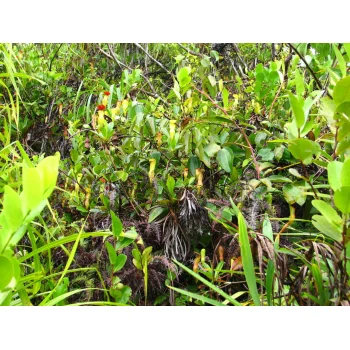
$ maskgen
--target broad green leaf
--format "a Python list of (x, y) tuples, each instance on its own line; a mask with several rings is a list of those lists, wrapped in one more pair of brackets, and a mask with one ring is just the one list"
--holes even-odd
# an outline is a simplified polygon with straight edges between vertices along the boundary
[(350, 186), (350, 158), (347, 158), (343, 164), (343, 166), (341, 170), (340, 177), (340, 181), (342, 186)]
[(313, 200), (312, 203), (315, 208), (331, 223), (335, 224), (336, 225), (342, 225), (342, 218), (337, 214), (336, 210), (327, 203), (321, 200)]
[(176, 63), (178, 63), (182, 61), (182, 60), (186, 57), (181, 54), (180, 54), (176, 56), (175, 59)]
[(323, 216), (317, 215), (313, 215), (312, 219), (312, 223), (317, 229), (328, 237), (329, 237), (337, 241), (341, 241), (342, 239), (342, 231), (341, 227), (331, 223)]
[(233, 163), (233, 153), (231, 149), (227, 147), (224, 148), (219, 150), (219, 151), (217, 154), (217, 160), (219, 164), (225, 171), (230, 173), (232, 171)]
[(215, 86), (216, 85), (216, 81), (215, 77), (214, 77), (211, 75), (209, 75), (208, 78), (209, 81), (212, 86)]
[(288, 171), (294, 176), (298, 178), (304, 178), (299, 172), (297, 169), (293, 168), (289, 168)]
[(205, 146), (204, 150), (206, 154), (210, 157), (211, 157), (217, 153), (221, 148), (219, 145), (213, 142), (211, 143), (206, 146)]
[(116, 171), (117, 178), (123, 182), (125, 182), (126, 181), (128, 177), (128, 173), (122, 170), (120, 171)]
[(350, 186), (342, 186), (339, 190), (335, 191), (334, 196), (334, 202), (336, 206), (343, 214), (347, 214), (350, 213)]
[(127, 260), (127, 256), (124, 254), (119, 254), (116, 258), (114, 265), (113, 273), (114, 272), (116, 272), (122, 269), (124, 266)]
[[(343, 112), (346, 116), (350, 118), (350, 101), (346, 101), (338, 105), (335, 112), (336, 112), (334, 119), (336, 119), (338, 120), (342, 113), (343, 115)], [(346, 123), (348, 122), (343, 119), (341, 123), (340, 124), (340, 129), (344, 125), (344, 121)], [(338, 131), (338, 139), (339, 139), (342, 137), (340, 136)]]
[(172, 176), (168, 175), (168, 177), (166, 183), (167, 188), (171, 196), (174, 197), (175, 195), (174, 191), (175, 185), (175, 180)]
[(318, 158), (321, 152), (321, 148), (319, 144), (313, 141), (305, 139), (295, 139), (297, 140), (292, 140), (289, 144), (288, 148), (291, 153), (292, 153), (293, 157), (297, 159), (302, 161), (305, 165), (311, 164), (314, 156)]
[(266, 140), (267, 136), (267, 133), (265, 132), (258, 132), (255, 137), (255, 142), (257, 146), (261, 146), (261, 142)]
[(112, 220), (112, 230), (113, 234), (115, 237), (119, 237), (121, 235), (123, 228), (122, 224), (119, 218), (120, 217), (117, 217), (113, 211), (110, 211), (111, 216)]
[(157, 207), (152, 209), (149, 215), (148, 223), (149, 223), (153, 222), (156, 218), (165, 212), (168, 212), (168, 209), (164, 207)]
[(286, 200), (289, 204), (298, 203), (300, 206), (304, 204), (306, 200), (306, 195), (304, 194), (305, 190), (303, 187), (295, 186), (291, 184), (285, 184), (283, 188), (283, 193)]
[(350, 101), (350, 76), (348, 76), (338, 81), (334, 89), (333, 94), (333, 98), (336, 104), (338, 105), (346, 101)]
[(24, 215), (29, 211), (37, 207), (43, 199), (44, 186), (43, 181), (41, 174), (38, 169), (34, 168), (23, 167), (22, 182), (23, 180), (23, 191), (21, 194), (21, 199), (23, 199), (25, 211)]
[(337, 106), (337, 105), (334, 100), (329, 98), (330, 97), (324, 97), (320, 99), (321, 104), (320, 109), (320, 114), (324, 116), (327, 120), (329, 124), (335, 123), (334, 122), (334, 114), (336, 110)]
[(189, 158), (188, 163), (188, 168), (190, 172), (193, 177), (196, 175), (196, 169), (200, 167), (200, 161), (198, 157), (199, 156), (193, 155), (192, 154)]
[(4, 188), (3, 209), (2, 214), (6, 220), (7, 226), (13, 233), (22, 225), (24, 217), (20, 196), (17, 192), (13, 190), (10, 186), (6, 185)]
[(123, 287), (119, 289), (115, 289), (111, 288), (110, 291), (111, 296), (120, 304), (126, 304), (128, 301), (132, 293), (132, 291), (130, 287), (128, 286), (123, 286)]
[[(125, 232), (122, 232), (120, 235), (120, 237), (127, 238), (133, 240), (134, 240), (138, 237), (138, 233), (136, 232), (134, 227), (132, 227), (132, 228)], [(124, 244), (124, 241), (123, 242)]]
[(60, 159), (60, 154), (58, 151), (55, 156), (51, 156), (44, 158), (39, 164), (38, 163), (37, 170), (42, 173), (40, 174), (43, 182), (44, 195), (43, 199), (45, 199), (49, 197), (54, 189), (56, 185), (57, 180), (59, 163)]
[(294, 117), (296, 122), (297, 128), (302, 128), (305, 123), (305, 117), (303, 109), (301, 105), (298, 100), (292, 93), (288, 92), (289, 98), (291, 105)]
[(6, 256), (2, 255), (0, 255), (0, 292), (8, 286), (14, 276), (14, 268), (11, 259)]
[(343, 164), (342, 162), (335, 161), (331, 161), (333, 162), (328, 163), (327, 169), (328, 173), (328, 181), (330, 185), (333, 190), (334, 191), (339, 190), (342, 185), (341, 180), (341, 176)]
[(244, 272), (248, 286), (249, 290), (255, 305), (260, 306), (260, 300), (256, 282), (255, 272), (252, 254), (250, 244), (249, 238), (245, 221), (240, 211), (238, 215), (239, 236), (239, 240), (241, 251), (242, 261)]
[(184, 87), (190, 83), (191, 81), (191, 77), (189, 76), (190, 70), (190, 68), (188, 67), (184, 67), (180, 69), (180, 70), (177, 74), (177, 78), (179, 82), (180, 87)]
[(115, 250), (111, 243), (110, 244), (107, 240), (105, 243), (109, 257), (110, 262), (113, 266), (115, 264), (117, 257), (117, 255)]
[(333, 48), (334, 51), (337, 59), (340, 70), (342, 74), (342, 77), (345, 77), (346, 75), (346, 63), (342, 55), (342, 54), (337, 47), (336, 44), (332, 44)]
[(262, 161), (264, 162), (268, 162), (274, 159), (274, 153), (271, 149), (267, 148), (263, 148), (259, 150), (258, 155), (259, 156), (260, 156)]

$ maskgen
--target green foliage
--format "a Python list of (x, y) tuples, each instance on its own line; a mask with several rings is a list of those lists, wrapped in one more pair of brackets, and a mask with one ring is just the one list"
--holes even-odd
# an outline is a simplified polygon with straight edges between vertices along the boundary
[[(168, 303), (179, 305), (338, 305), (349, 300), (350, 136), (350, 115), (349, 44), (307, 44), (185, 44), (0, 44), (0, 202), (0, 305), (103, 305)], [(185, 274), (177, 274), (172, 259)]]

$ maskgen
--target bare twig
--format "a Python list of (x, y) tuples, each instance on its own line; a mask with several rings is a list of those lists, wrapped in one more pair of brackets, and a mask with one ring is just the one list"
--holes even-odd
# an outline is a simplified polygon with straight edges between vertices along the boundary
[(158, 61), (145, 50), (140, 44), (136, 43), (134, 44), (139, 48), (153, 61), (157, 64), (164, 70), (169, 74), (172, 76), (173, 76), (173, 73), (168, 70), (163, 64)]

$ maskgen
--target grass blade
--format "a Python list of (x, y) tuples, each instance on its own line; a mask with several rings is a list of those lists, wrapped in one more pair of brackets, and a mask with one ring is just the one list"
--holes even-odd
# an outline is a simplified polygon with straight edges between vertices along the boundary
[(243, 215), (239, 212), (238, 216), (239, 234), (239, 240), (241, 251), (242, 261), (244, 272), (250, 293), (252, 297), (253, 301), (255, 305), (259, 306), (261, 305), (258, 291), (256, 282), (255, 273), (252, 255), (249, 238), (245, 221)]
[(202, 295), (190, 292), (170, 286), (167, 287), (179, 293), (193, 298), (215, 306), (225, 306), (224, 304), (216, 300), (203, 296)]

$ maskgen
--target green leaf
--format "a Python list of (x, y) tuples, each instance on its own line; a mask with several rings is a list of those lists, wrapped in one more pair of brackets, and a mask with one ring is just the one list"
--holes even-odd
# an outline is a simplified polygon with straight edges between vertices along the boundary
[(176, 197), (175, 193), (174, 192), (175, 184), (175, 180), (172, 176), (168, 175), (168, 178), (166, 184), (167, 188), (169, 192), (172, 197)]
[(350, 76), (348, 76), (338, 81), (334, 89), (333, 94), (333, 99), (337, 105), (338, 105), (346, 101), (350, 101)]
[(273, 160), (274, 156), (274, 152), (268, 148), (263, 148), (259, 150), (258, 155), (259, 156), (261, 157), (262, 161), (267, 162)]
[(226, 109), (227, 109), (229, 105), (228, 104), (228, 100), (229, 94), (227, 89), (225, 87), (222, 92), (222, 97), (225, 110)]
[(176, 96), (179, 100), (181, 100), (180, 89), (180, 87), (177, 81), (174, 81), (174, 88), (172, 89), (174, 92)]
[(321, 200), (314, 200), (313, 199), (312, 204), (329, 222), (340, 226), (342, 225), (342, 221), (341, 217), (337, 214), (336, 210), (327, 203)]
[(211, 143), (206, 146), (205, 146), (204, 150), (206, 154), (210, 157), (211, 157), (217, 153), (221, 148), (219, 145), (214, 142)]
[(297, 159), (302, 161), (305, 165), (311, 164), (314, 156), (318, 158), (321, 153), (321, 148), (319, 144), (313, 141), (305, 139), (297, 139), (290, 142), (288, 148), (291, 153), (292, 153), (293, 157)]
[(274, 241), (273, 236), (273, 231), (271, 223), (267, 214), (266, 213), (263, 223), (262, 231), (264, 236), (268, 237), (272, 242)]
[(311, 266), (311, 270), (315, 280), (320, 303), (320, 305), (326, 305), (326, 300), (328, 300), (328, 298), (326, 296), (326, 294), (323, 285), (322, 275), (320, 269), (317, 264), (312, 264)]
[(211, 75), (208, 76), (209, 83), (210, 81), (211, 86), (215, 86), (216, 85), (216, 81), (215, 77), (214, 77)]
[(112, 220), (112, 230), (113, 234), (115, 237), (119, 237), (121, 235), (123, 228), (122, 224), (120, 220), (115, 214), (113, 211), (110, 211), (111, 216)]
[(180, 87), (184, 87), (190, 83), (191, 81), (191, 77), (189, 76), (190, 70), (190, 68), (188, 67), (184, 67), (180, 69), (180, 70), (177, 74), (177, 78), (179, 82)]
[(116, 171), (116, 173), (117, 179), (122, 180), (120, 181), (124, 182), (126, 181), (128, 177), (128, 173), (124, 171)]
[(142, 271), (143, 270), (142, 266), (141, 261), (134, 259), (133, 258), (133, 263), (136, 268)]
[(110, 262), (113, 266), (115, 264), (117, 257), (116, 251), (115, 250), (113, 246), (107, 241), (106, 240), (105, 245), (106, 246), (108, 253)]
[(45, 158), (38, 164), (37, 169), (40, 173), (43, 184), (44, 194), (43, 192), (44, 197), (41, 199), (45, 199), (49, 197), (53, 191), (56, 185), (58, 174), (58, 170), (60, 158), (60, 154), (58, 151), (55, 156), (50, 156)]
[(350, 60), (350, 43), (344, 43), (343, 45), (344, 47), (348, 58), (347, 61), (348, 63)]
[(214, 299), (209, 298), (204, 296), (200, 294), (193, 293), (188, 291), (173, 287), (169, 285), (167, 287), (179, 293), (187, 296), (201, 301), (208, 304), (216, 306), (224, 306), (226, 305)]
[(312, 223), (317, 229), (328, 237), (329, 237), (337, 241), (341, 241), (342, 239), (342, 231), (341, 227), (331, 223), (324, 217), (319, 215), (313, 215), (312, 219)]
[(340, 177), (340, 181), (342, 186), (350, 186), (350, 158), (347, 158), (344, 162), (341, 170)]
[(289, 204), (298, 203), (300, 206), (304, 204), (306, 200), (306, 195), (304, 194), (305, 190), (303, 187), (295, 186), (291, 184), (285, 184), (283, 187), (283, 193), (286, 200)]
[(205, 152), (203, 146), (201, 145), (199, 145), (196, 149), (195, 151), (197, 155), (198, 155), (200, 160), (209, 168), (211, 168), (210, 158), (208, 156)]
[(13, 190), (10, 186), (6, 185), (4, 188), (4, 192), (3, 209), (2, 214), (6, 221), (7, 226), (11, 232), (14, 232), (22, 225), (24, 217), (20, 196), (18, 193)]
[(133, 240), (134, 240), (138, 237), (138, 233), (136, 231), (134, 227), (131, 228), (127, 231), (126, 232), (122, 232), (120, 235), (120, 237), (127, 238)]
[(336, 44), (333, 44), (333, 49), (337, 58), (339, 67), (342, 74), (342, 77), (345, 77), (346, 75), (346, 63), (342, 55), (342, 54), (337, 47)]
[(273, 284), (275, 271), (275, 267), (273, 261), (269, 259), (268, 261), (266, 273), (266, 279), (265, 283), (267, 300), (268, 301), (268, 305), (271, 306), (273, 305)]
[(266, 178), (268, 179), (272, 182), (282, 183), (285, 182), (291, 183), (292, 181), (292, 180), (286, 177), (279, 175), (272, 175)]
[(334, 196), (334, 202), (336, 206), (343, 214), (347, 214), (350, 213), (350, 186), (342, 186), (339, 190), (335, 191)]
[(232, 171), (233, 165), (233, 157), (234, 159), (233, 153), (231, 149), (227, 147), (224, 148), (219, 150), (219, 151), (217, 154), (217, 160), (219, 164), (225, 171), (229, 173)]
[(148, 223), (149, 223), (153, 222), (156, 218), (165, 212), (168, 212), (168, 208), (162, 207), (156, 207), (152, 209), (149, 215)]
[(293, 168), (289, 168), (288, 171), (294, 176), (298, 178), (304, 178), (299, 172), (297, 169)]
[(124, 266), (127, 260), (127, 256), (124, 254), (119, 254), (116, 258), (116, 260), (114, 264), (114, 268), (113, 271), (114, 273), (122, 269)]
[(26, 214), (31, 210), (37, 207), (43, 199), (44, 186), (41, 174), (38, 169), (34, 168), (23, 167), (22, 182), (23, 180), (23, 192), (21, 193), (21, 197), (24, 203), (25, 213)]
[(254, 266), (250, 243), (246, 225), (244, 218), (240, 211), (238, 214), (239, 238), (239, 242), (241, 249), (242, 263), (244, 271), (244, 275), (245, 275), (249, 290), (255, 305), (260, 306), (260, 300), (258, 291), (256, 281)]
[(2, 255), (0, 255), (0, 292), (8, 286), (14, 276), (15, 270), (14, 272), (14, 267), (12, 263), (11, 259), (6, 256)]
[(283, 146), (276, 147), (274, 150), (274, 154), (277, 161), (279, 161), (282, 157), (284, 153), (285, 146), (281, 145)]
[(327, 169), (328, 173), (328, 181), (333, 191), (339, 190), (342, 184), (341, 181), (341, 176), (343, 164), (342, 162), (335, 161), (331, 161), (333, 162), (328, 163)]
[(296, 68), (295, 71), (295, 75), (296, 91), (298, 96), (302, 96), (303, 95), (305, 90), (304, 87), (304, 80), (298, 68)]
[(302, 128), (305, 123), (305, 117), (303, 109), (301, 105), (298, 100), (292, 93), (288, 92), (289, 98), (291, 104), (294, 117), (296, 122), (297, 128)]
[(190, 172), (193, 177), (196, 175), (196, 169), (200, 167), (200, 161), (198, 157), (199, 156), (192, 155), (189, 157), (188, 164), (188, 168)]

